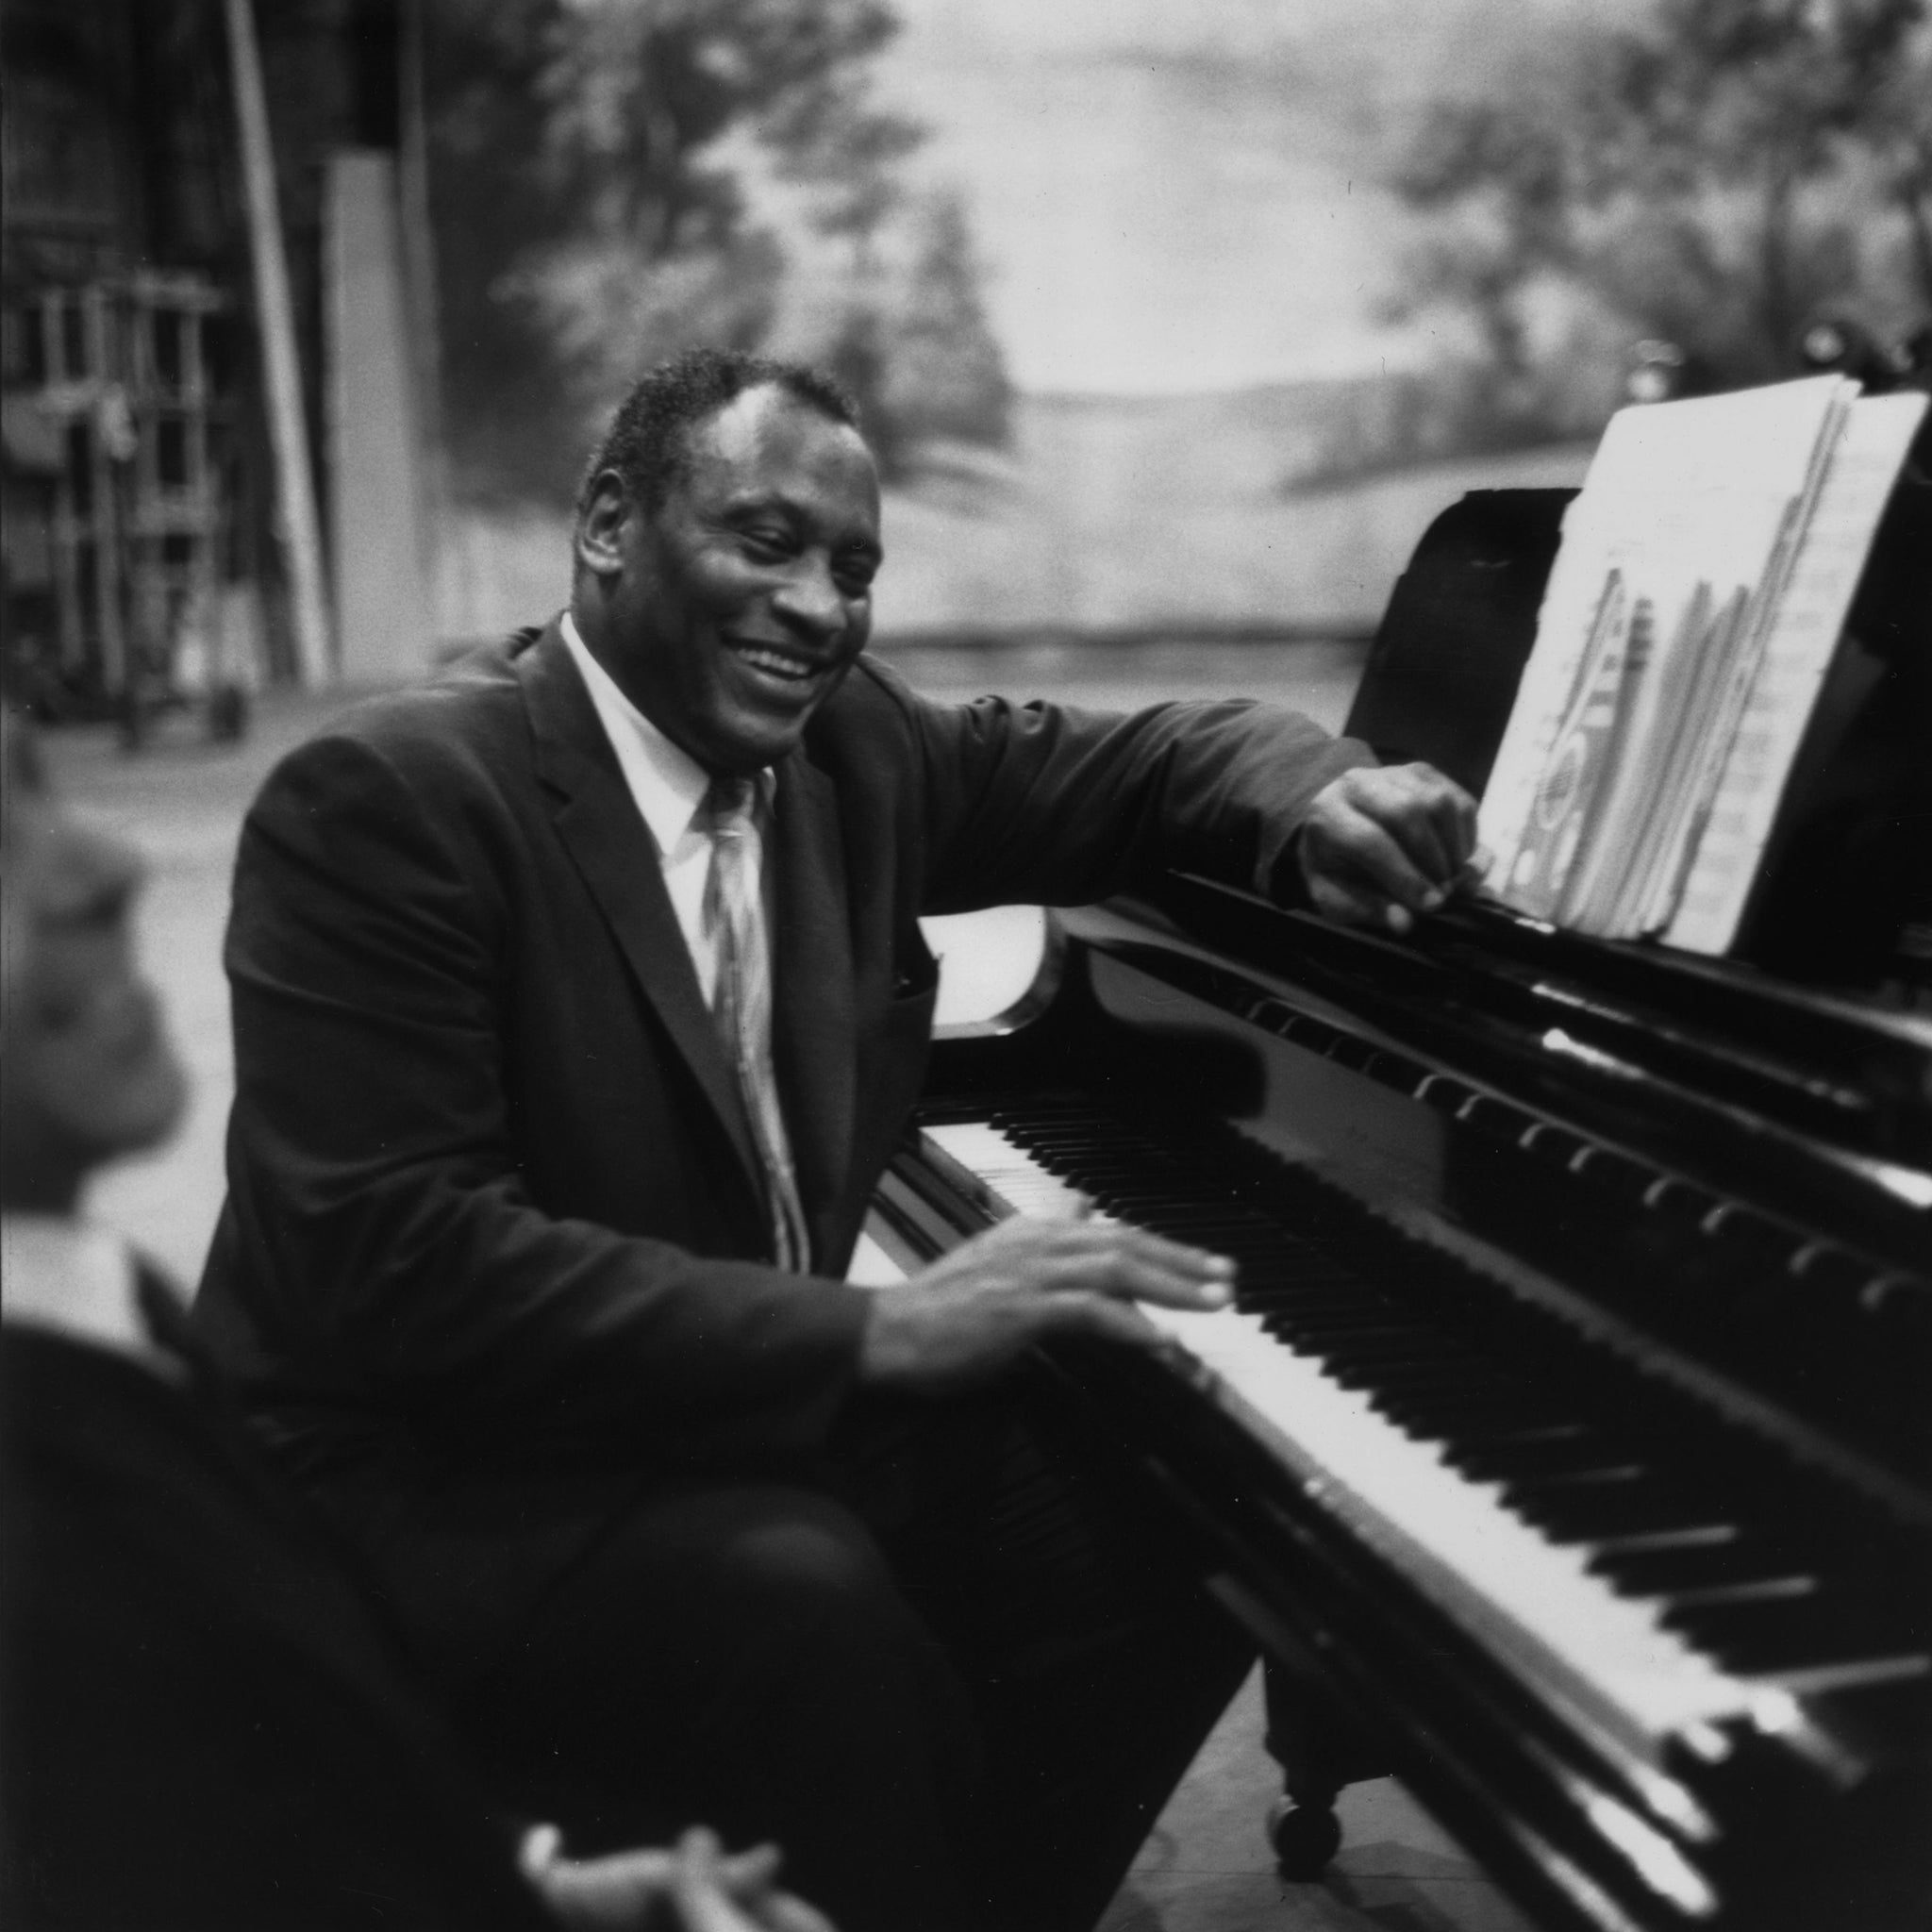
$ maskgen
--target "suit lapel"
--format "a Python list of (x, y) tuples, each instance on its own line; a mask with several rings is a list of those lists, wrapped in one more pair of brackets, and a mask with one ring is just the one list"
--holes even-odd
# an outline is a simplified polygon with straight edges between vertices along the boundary
[(681, 929), (663, 886), (659, 854), (636, 808), (587, 690), (554, 621), (517, 662), (534, 735), (538, 774), (554, 797), (553, 820), (639, 984), (735, 1148), (760, 1215), (763, 1197), (762, 1169), (734, 1078), (720, 1049)]
[(775, 869), (774, 1058), (803, 1200), (817, 1246), (826, 1240), (825, 1219), (842, 1192), (850, 1158), (857, 1054), (854, 980), (841, 829), (832, 782), (798, 753), (780, 764), (770, 861)]

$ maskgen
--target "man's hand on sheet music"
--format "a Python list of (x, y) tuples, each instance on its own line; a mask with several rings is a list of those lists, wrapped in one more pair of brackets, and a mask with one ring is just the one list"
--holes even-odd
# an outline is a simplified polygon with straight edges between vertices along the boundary
[(982, 1379), (1044, 1337), (1084, 1333), (1167, 1354), (1174, 1345), (1132, 1305), (1139, 1299), (1184, 1309), (1213, 1310), (1228, 1305), (1235, 1270), (1230, 1260), (1138, 1229), (1104, 1222), (1014, 1218), (976, 1236), (897, 1288), (875, 1294), (861, 1346), (860, 1376), (867, 1381), (930, 1391)]
[(1340, 923), (1381, 927), (1402, 935), (1409, 931), (1416, 914), (1436, 910), (1457, 887), (1474, 882), (1476, 804), (1459, 786), (1429, 765), (1419, 763), (1349, 770), (1317, 794), (1299, 835), (1298, 853), (1304, 882), (1315, 909)]

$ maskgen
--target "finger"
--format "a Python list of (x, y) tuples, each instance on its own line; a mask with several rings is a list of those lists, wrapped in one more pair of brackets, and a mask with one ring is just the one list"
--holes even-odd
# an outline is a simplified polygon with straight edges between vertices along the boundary
[(1140, 1254), (1124, 1249), (1108, 1257), (1098, 1273), (1081, 1286), (1083, 1291), (1102, 1293), (1118, 1299), (1143, 1300), (1169, 1307), (1197, 1309), (1225, 1307), (1232, 1298), (1232, 1264), (1227, 1264), (1228, 1274), (1205, 1279), (1194, 1274), (1178, 1274)]
[(1228, 1301), (1238, 1266), (1229, 1258), (1174, 1243), (1141, 1230), (1124, 1226), (1095, 1231), (1101, 1238), (1089, 1244), (1058, 1252), (1037, 1276), (1037, 1285), (1050, 1292), (1100, 1292), (1121, 1297), (1150, 1299), (1179, 1307), (1220, 1307)]
[(703, 1826), (692, 1826), (682, 1835), (677, 1844), (672, 1888), (680, 1932), (747, 1932), (754, 1924), (724, 1892), (720, 1884), (720, 1843), (715, 1835)]
[(1404, 936), (1413, 928), (1413, 917), (1406, 908), (1365, 891), (1357, 891), (1330, 880), (1319, 880), (1310, 890), (1315, 908), (1324, 917), (1344, 925), (1390, 930)]
[(1435, 774), (1421, 767), (1406, 767), (1375, 775), (1385, 780), (1363, 799), (1363, 811), (1380, 830), (1386, 833), (1430, 885), (1445, 885), (1456, 872), (1457, 834), (1453, 802), (1434, 780)]
[(696, 1871), (708, 1882), (714, 1879), (723, 1855), (722, 1841), (714, 1831), (702, 1824), (692, 1824), (681, 1834), (676, 1846), (676, 1856), (681, 1868)]
[(682, 1865), (673, 1896), (678, 1932), (758, 1932), (758, 1922), (719, 1890), (710, 1878)]
[(1445, 882), (1453, 878), (1467, 861), (1475, 845), (1477, 808), (1474, 799), (1457, 784), (1428, 765), (1418, 763), (1404, 767), (1390, 774), (1402, 780), (1410, 809), (1426, 819), (1436, 847), (1442, 858), (1442, 869), (1434, 875)]
[(1041, 1334), (1083, 1335), (1133, 1347), (1151, 1354), (1165, 1356), (1174, 1353), (1177, 1344), (1133, 1305), (1095, 1291), (1074, 1291), (1042, 1304)]
[(776, 1844), (763, 1843), (722, 1857), (718, 1862), (717, 1871), (721, 1887), (741, 1901), (749, 1901), (763, 1895), (774, 1884), (782, 1862), (782, 1855)]
[(758, 1915), (759, 1924), (769, 1932), (835, 1932), (832, 1922), (802, 1900), (790, 1893), (776, 1891), (762, 1903)]
[(524, 1835), (519, 1844), (517, 1860), (520, 1871), (526, 1879), (536, 1880), (544, 1870), (557, 1862), (561, 1849), (562, 1839), (559, 1828), (554, 1824), (544, 1824), (532, 1826)]
[(1166, 1275), (1182, 1285), (1207, 1290), (1233, 1279), (1235, 1265), (1224, 1257), (1123, 1224), (1101, 1222), (1033, 1224), (1035, 1232), (1008, 1261), (1032, 1286), (1054, 1291), (1094, 1286), (1106, 1280), (1124, 1257)]
[(1449, 785), (1452, 799), (1456, 829), (1458, 870), (1471, 864), (1478, 855), (1479, 826), (1479, 808), (1474, 796), (1458, 785)]
[(1332, 833), (1334, 843), (1320, 873), (1341, 889), (1381, 903), (1393, 902), (1414, 911), (1432, 910), (1442, 894), (1386, 825), (1357, 812)]
[(1209, 1288), (1232, 1281), (1237, 1272), (1235, 1263), (1227, 1257), (1194, 1245), (1177, 1242), (1142, 1228), (1124, 1224), (1088, 1224), (1099, 1239), (1094, 1252), (1106, 1260), (1158, 1274), (1185, 1286)]

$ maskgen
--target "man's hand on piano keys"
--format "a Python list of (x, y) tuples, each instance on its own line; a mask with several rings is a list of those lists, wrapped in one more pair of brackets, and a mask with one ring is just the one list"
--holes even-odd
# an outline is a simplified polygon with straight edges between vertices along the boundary
[(1468, 883), (1475, 845), (1476, 806), (1467, 792), (1435, 768), (1420, 763), (1359, 769), (1344, 773), (1317, 794), (1301, 829), (1298, 849), (1304, 881), (1315, 909), (1339, 922), (1407, 933), (1416, 914), (1436, 910), (1457, 886)]
[(933, 1391), (967, 1384), (995, 1371), (1035, 1342), (1050, 1336), (1084, 1333), (1166, 1354), (1174, 1346), (1132, 1304), (1140, 1299), (1185, 1309), (1217, 1309), (1232, 1298), (1233, 1262), (1133, 1227), (1108, 1223), (1013, 1218), (972, 1239), (899, 1287), (875, 1294), (862, 1342), (859, 1372), (865, 1381)]

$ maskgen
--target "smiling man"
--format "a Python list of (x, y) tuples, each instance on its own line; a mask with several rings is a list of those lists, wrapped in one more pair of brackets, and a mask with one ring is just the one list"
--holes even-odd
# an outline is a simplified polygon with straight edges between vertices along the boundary
[(1084, 903), (1174, 865), (1305, 893), (1337, 915), (1403, 922), (1451, 888), (1471, 842), (1470, 801), (1421, 767), (1390, 772), (1296, 716), (1248, 705), (1169, 706), (1130, 716), (924, 701), (864, 652), (881, 549), (876, 474), (847, 398), (811, 370), (704, 351), (651, 373), (623, 407), (579, 495), (571, 609), (422, 690), (377, 700), (291, 757), (270, 779), (243, 831), (228, 943), (238, 1077), (225, 1208), (196, 1311), (285, 1463), (364, 1549), (451, 1708), (517, 1796), (566, 1817), (585, 1842), (666, 1819), (667, 1792), (734, 1835), (778, 1838), (800, 1887), (851, 1926), (1089, 1924), (1248, 1661), (1246, 1648), (1128, 1502), (1053, 1455), (1053, 1419), (1023, 1414), (999, 1372), (1034, 1340), (1067, 1332), (1157, 1347), (1135, 1299), (1211, 1307), (1228, 1293), (1222, 1259), (1123, 1228), (1007, 1223), (894, 1291), (842, 1281), (870, 1193), (919, 1090), (937, 978), (917, 916), (1006, 902)]

